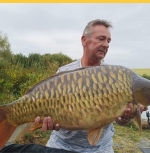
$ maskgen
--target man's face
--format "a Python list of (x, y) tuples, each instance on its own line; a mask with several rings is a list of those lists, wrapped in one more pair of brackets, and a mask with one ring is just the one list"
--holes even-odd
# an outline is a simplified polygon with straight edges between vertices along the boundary
[(110, 41), (111, 41), (111, 35), (109, 29), (102, 25), (97, 25), (92, 28), (92, 32), (90, 36), (82, 36), (82, 44), (84, 47), (84, 54), (87, 54), (88, 57), (91, 57), (96, 60), (100, 60), (104, 58), (108, 50)]

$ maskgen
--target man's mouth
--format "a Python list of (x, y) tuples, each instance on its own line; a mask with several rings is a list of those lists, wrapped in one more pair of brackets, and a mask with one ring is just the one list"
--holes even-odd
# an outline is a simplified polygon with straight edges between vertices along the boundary
[(105, 54), (105, 51), (103, 50), (98, 50), (98, 52), (100, 52), (104, 54)]

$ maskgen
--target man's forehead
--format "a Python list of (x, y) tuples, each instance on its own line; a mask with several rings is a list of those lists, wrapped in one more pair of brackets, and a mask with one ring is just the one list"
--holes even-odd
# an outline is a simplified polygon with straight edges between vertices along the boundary
[(102, 25), (97, 25), (93, 26), (93, 28), (94, 32), (95, 30), (100, 31), (109, 31), (110, 33), (109, 28), (106, 27)]
[(97, 25), (93, 27), (93, 32), (92, 33), (97, 35), (98, 36), (112, 37), (111, 36), (110, 30), (106, 27), (102, 25)]

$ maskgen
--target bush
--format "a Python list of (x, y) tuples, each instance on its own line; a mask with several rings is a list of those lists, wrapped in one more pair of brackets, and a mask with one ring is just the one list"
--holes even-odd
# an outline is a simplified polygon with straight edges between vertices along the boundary
[(27, 57), (21, 54), (14, 55), (11, 61), (1, 58), (0, 61), (0, 104), (11, 102), (20, 97), (24, 95), (29, 88), (43, 80), (55, 74), (59, 67), (69, 63), (73, 61), (72, 59), (67, 56), (60, 53), (58, 54), (47, 54), (43, 55), (37, 54), (31, 54)]
[(143, 74), (142, 77), (143, 77), (150, 80), (150, 76), (146, 74)]

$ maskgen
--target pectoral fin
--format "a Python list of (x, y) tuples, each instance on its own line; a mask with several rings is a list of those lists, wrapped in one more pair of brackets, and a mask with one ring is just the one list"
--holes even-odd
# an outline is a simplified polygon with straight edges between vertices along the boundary
[(91, 146), (92, 146), (96, 145), (98, 141), (100, 138), (103, 128), (95, 128), (97, 129), (92, 129), (88, 131), (88, 140)]
[(142, 132), (142, 128), (141, 117), (141, 113), (139, 108), (137, 107), (135, 111), (134, 119), (134, 123), (138, 128), (140, 132)]
[(35, 131), (36, 129), (40, 129), (42, 127), (42, 123), (41, 123), (34, 125), (31, 129), (30, 127), (30, 131)]

